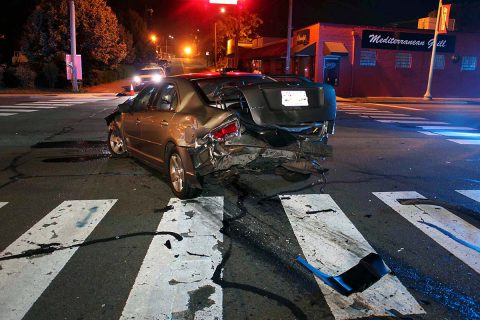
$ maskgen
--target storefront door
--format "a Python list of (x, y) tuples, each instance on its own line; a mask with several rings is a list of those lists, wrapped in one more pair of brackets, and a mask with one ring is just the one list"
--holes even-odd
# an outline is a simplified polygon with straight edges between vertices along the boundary
[(329, 56), (331, 57), (325, 57), (324, 60), (324, 81), (322, 82), (329, 84), (333, 86), (338, 86), (339, 84), (340, 66), (340, 58), (338, 57), (333, 57)]

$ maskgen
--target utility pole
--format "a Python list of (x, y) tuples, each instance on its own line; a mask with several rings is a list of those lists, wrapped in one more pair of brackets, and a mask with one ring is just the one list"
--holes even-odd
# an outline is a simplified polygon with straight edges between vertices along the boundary
[(285, 72), (286, 74), (290, 74), (290, 68), (291, 58), (290, 60), (291, 54), (291, 50), (292, 30), (292, 20), (293, 4), (293, 0), (289, 0), (289, 6), (288, 21), (288, 25), (287, 48), (286, 61)]
[(431, 89), (431, 85), (433, 73), (433, 70), (435, 58), (437, 46), (438, 32), (440, 19), (442, 4), (442, 0), (439, 0), (439, 4), (437, 13), (437, 17), (435, 26), (435, 30), (433, 43), (431, 59), (429, 73), (427, 87), (424, 97), (425, 100), (432, 100)]
[(215, 72), (217, 69), (217, 22), (215, 22), (214, 25), (214, 56), (214, 60)]
[(72, 86), (73, 92), (77, 92), (79, 91), (77, 79), (76, 55), (76, 40), (75, 17), (75, 7), (74, 0), (69, 0), (70, 18), (70, 25), (71, 47), (71, 52), (72, 74)]

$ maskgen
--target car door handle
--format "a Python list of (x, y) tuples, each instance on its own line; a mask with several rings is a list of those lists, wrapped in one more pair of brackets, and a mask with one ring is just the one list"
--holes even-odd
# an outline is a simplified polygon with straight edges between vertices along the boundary
[(141, 122), (138, 118), (135, 122), (136, 125), (140, 125)]
[(168, 126), (168, 121), (162, 120), (160, 124), (164, 126)]

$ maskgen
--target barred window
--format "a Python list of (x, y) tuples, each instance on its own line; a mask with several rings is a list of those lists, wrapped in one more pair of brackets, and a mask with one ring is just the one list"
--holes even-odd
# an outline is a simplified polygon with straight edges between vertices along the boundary
[(444, 70), (445, 66), (445, 56), (443, 55), (435, 55), (434, 64), (434, 69), (440, 70)]
[(376, 51), (373, 51), (361, 50), (360, 55), (360, 66), (368, 67), (372, 67), (376, 66)]
[(462, 58), (461, 71), (475, 71), (476, 69), (477, 57), (475, 56), (463, 56)]
[(410, 69), (412, 66), (412, 55), (409, 53), (396, 53), (395, 66), (398, 69)]

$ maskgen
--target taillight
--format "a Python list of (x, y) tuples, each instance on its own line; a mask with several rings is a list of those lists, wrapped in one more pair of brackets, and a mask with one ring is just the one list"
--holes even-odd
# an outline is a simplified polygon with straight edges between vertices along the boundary
[(211, 134), (214, 139), (221, 141), (223, 141), (227, 135), (234, 134), (238, 132), (238, 129), (237, 122), (232, 122), (226, 126), (215, 131), (212, 131)]

